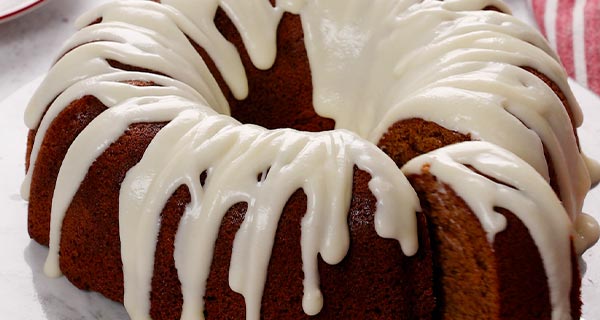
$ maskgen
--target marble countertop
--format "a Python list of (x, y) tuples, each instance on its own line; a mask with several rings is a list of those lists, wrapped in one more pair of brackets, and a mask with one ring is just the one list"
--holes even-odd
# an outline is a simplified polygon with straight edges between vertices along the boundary
[[(73, 24), (77, 16), (86, 10), (109, 0), (82, 1), (78, 0), (48, 0), (33, 11), (13, 20), (0, 24), (0, 106), (0, 177), (0, 203), (6, 221), (0, 224), (0, 319), (49, 319), (53, 320), (84, 319), (127, 319), (123, 306), (109, 301), (98, 294), (81, 291), (72, 286), (65, 278), (53, 279), (46, 278), (41, 270), (48, 249), (28, 239), (26, 228), (26, 204), (20, 197), (18, 193), (24, 170), (23, 159), (26, 131), (22, 119), (22, 113), (28, 98), (52, 63), (64, 42), (75, 30)], [(587, 121), (579, 131), (582, 145), (592, 158), (600, 159), (600, 142), (597, 138), (600, 134), (600, 98), (573, 83), (575, 92), (583, 107)], [(585, 253), (584, 259), (595, 269), (583, 280), (586, 319), (600, 319), (600, 305), (594, 302), (600, 300), (600, 245)], [(600, 219), (600, 188), (596, 188), (588, 197), (585, 209)], [(534, 25), (524, 0), (510, 0), (510, 4), (516, 14)]]
[(79, 15), (89, 9), (107, 1), (103, 0), (86, 1), (76, 0), (48, 0), (32, 11), (15, 19), (0, 24), (0, 74), (0, 102), (18, 89), (46, 72), (50, 66), (66, 39), (75, 32), (74, 21)]

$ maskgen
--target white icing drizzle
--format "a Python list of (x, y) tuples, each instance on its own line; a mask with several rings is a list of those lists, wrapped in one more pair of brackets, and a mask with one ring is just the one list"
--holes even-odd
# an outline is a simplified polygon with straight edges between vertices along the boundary
[(574, 222), (575, 231), (575, 235), (573, 241), (575, 249), (578, 255), (581, 255), (599, 240), (600, 236), (600, 226), (596, 220), (591, 216), (584, 213), (579, 214)]
[(134, 123), (157, 122), (171, 121), (176, 115), (185, 110), (202, 107), (197, 104), (177, 96), (157, 97), (147, 96), (132, 99), (109, 109), (97, 116), (77, 137), (71, 145), (62, 163), (57, 179), (52, 201), (49, 252), (44, 269), (47, 275), (55, 277), (61, 275), (59, 267), (59, 250), (62, 221), (71, 202), (80, 185), (94, 161)]
[[(345, 257), (349, 242), (346, 218), (351, 195), (352, 167), (357, 166), (373, 175), (369, 186), (378, 200), (375, 226), (379, 236), (398, 239), (407, 256), (416, 252), (415, 210), (419, 208), (417, 198), (391, 160), (373, 146), (395, 121), (418, 117), (505, 148), (523, 160), (486, 144), (465, 144), (414, 160), (433, 159), (461, 172), (465, 170), (450, 159), (459, 155), (479, 170), (502, 181), (509, 180), (521, 191), (502, 191), (498, 199), (506, 202), (508, 192), (534, 212), (535, 204), (558, 213), (556, 198), (542, 180), (550, 180), (543, 147), (549, 151), (557, 177), (562, 201), (578, 232), (575, 242), (579, 253), (597, 240), (598, 228), (592, 219), (579, 213), (591, 182), (600, 180), (598, 165), (580, 155), (566, 110), (549, 86), (520, 67), (530, 67), (548, 76), (565, 93), (577, 126), (582, 122), (582, 114), (567, 84), (565, 73), (543, 36), (509, 15), (480, 9), (490, 6), (509, 13), (504, 3), (494, 0), (410, 0), (352, 1), (279, 0), (274, 8), (265, 0), (164, 0), (162, 4), (149, 1), (117, 1), (88, 12), (76, 22), (80, 30), (71, 38), (27, 108), (25, 120), (29, 128), (37, 130), (29, 170), (21, 193), (27, 198), (38, 152), (50, 123), (72, 102), (87, 95), (97, 98), (109, 108), (94, 120), (71, 145), (61, 167), (52, 204), (50, 252), (45, 268), (47, 274), (59, 275), (58, 254), (62, 221), (72, 199), (92, 162), (134, 122), (170, 121), (151, 142), (141, 162), (128, 173), (120, 194), (120, 228), (125, 279), (125, 304), (133, 319), (149, 319), (149, 293), (161, 210), (176, 188), (185, 184), (193, 197), (177, 232), (175, 258), (184, 296), (183, 319), (201, 318), (203, 291), (221, 218), (233, 203), (248, 202), (246, 217), (235, 240), (230, 273), (230, 286), (245, 296), (248, 318), (258, 318), (266, 271), (279, 215), (290, 194), (301, 187), (308, 196), (308, 208), (301, 225), (304, 280), (303, 308), (307, 314), (317, 314), (322, 305), (316, 258), (319, 253), (327, 263), (335, 264)], [(338, 130), (322, 133), (303, 133), (290, 130), (269, 131), (252, 125), (242, 125), (229, 117), (229, 105), (203, 60), (199, 57), (188, 38), (205, 49), (238, 100), (248, 95), (248, 83), (238, 50), (217, 31), (213, 19), (220, 6), (238, 29), (254, 66), (266, 70), (276, 61), (276, 29), (284, 11), (301, 15), (313, 80), (315, 109), (321, 116), (334, 118)], [(555, 320), (568, 313), (569, 306), (561, 293), (569, 283), (548, 260), (548, 246), (540, 241), (552, 227), (567, 235), (555, 241), (562, 256), (569, 233), (553, 224), (564, 219), (551, 212), (552, 222), (534, 222), (522, 217), (540, 247), (549, 280)], [(481, 200), (471, 199), (471, 207), (479, 213), (491, 239), (502, 227), (502, 219), (487, 211)], [(487, 186), (491, 194), (504, 189), (469, 171), (475, 184)], [(156, 73), (122, 71), (110, 65), (108, 60)], [(505, 163), (509, 160), (529, 169), (515, 173)], [(155, 84), (148, 87), (138, 87), (124, 82), (134, 80)], [(198, 178), (205, 169), (209, 175), (203, 187)], [(535, 177), (536, 187), (522, 177)], [(258, 172), (264, 172), (262, 181), (255, 181)], [(474, 156), (477, 149), (490, 157)]]
[[(103, 23), (83, 28), (71, 38), (63, 50), (64, 54), (51, 69), (28, 105), (25, 120), (29, 128), (36, 128), (46, 107), (63, 91), (76, 82), (97, 75), (120, 71), (110, 66), (106, 60), (111, 59), (127, 65), (154, 71), (184, 82), (200, 93), (216, 111), (228, 114), (228, 105), (214, 78), (203, 61), (198, 56), (183, 32), (193, 37), (198, 34), (203, 34), (193, 24), (177, 11), (150, 1), (123, 1), (106, 4), (80, 18), (77, 24), (84, 26), (91, 23), (99, 17), (103, 19)], [(162, 28), (155, 28), (158, 23)]]
[[(191, 100), (205, 102), (204, 98), (193, 89), (181, 82), (166, 77), (148, 73), (118, 71), (114, 73), (104, 74), (84, 79), (72, 85), (58, 96), (49, 107), (44, 117), (38, 127), (30, 157), (30, 167), (27, 172), (25, 179), (22, 185), (21, 194), (24, 199), (28, 199), (31, 180), (39, 150), (44, 140), (46, 131), (56, 117), (72, 102), (86, 95), (94, 96), (108, 108), (112, 107), (130, 98), (144, 96), (159, 96), (174, 95), (184, 97)], [(125, 81), (141, 81), (155, 84), (151, 86), (137, 86), (125, 83)]]
[[(570, 319), (571, 261), (570, 236), (574, 234), (573, 226), (565, 210), (551, 188), (537, 172), (525, 162), (513, 154), (488, 142), (467, 142), (448, 146), (418, 157), (408, 162), (402, 169), (405, 174), (421, 174), (426, 166), (428, 172), (440, 181), (449, 185), (467, 204), (480, 221), (488, 236), (488, 241), (492, 243), (495, 235), (506, 228), (506, 220), (504, 216), (494, 211), (495, 207), (505, 208), (515, 214), (528, 229), (539, 250), (547, 276), (551, 299), (553, 319)], [(495, 182), (469, 169), (467, 164), (485, 175), (514, 187)]]
[[(378, 200), (376, 216), (376, 230), (380, 236), (399, 240), (406, 255), (413, 255), (417, 248), (416, 221), (414, 212), (419, 208), (417, 196), (404, 177), (389, 158), (373, 145), (346, 131), (304, 133), (291, 130), (268, 131), (259, 127), (239, 124), (230, 117), (195, 115), (188, 112), (183, 119), (177, 118), (153, 140), (141, 162), (130, 171), (122, 185), (120, 201), (122, 255), (125, 279), (125, 304), (133, 319), (145, 318), (150, 310), (149, 300), (154, 254), (159, 228), (160, 214), (167, 200), (179, 186), (186, 185), (193, 196), (178, 229), (175, 244), (175, 261), (181, 283), (184, 300), (182, 319), (196, 319), (201, 315), (205, 284), (209, 273), (214, 245), (223, 216), (232, 205), (239, 202), (248, 202), (248, 211), (234, 241), (229, 281), (232, 289), (245, 297), (248, 319), (259, 319), (260, 305), (271, 250), (280, 214), (287, 200), (295, 190), (302, 188), (308, 197), (308, 209), (302, 223), (302, 250), (305, 292), (303, 306), (308, 314), (317, 314), (322, 306), (316, 256), (321, 254), (327, 263), (338, 263), (347, 253), (349, 242), (347, 219), (351, 196), (351, 186), (354, 164), (372, 174), (373, 178), (369, 186)], [(205, 170), (209, 173), (204, 185), (200, 184), (199, 176)], [(258, 182), (256, 176), (268, 167), (270, 172)], [(178, 137), (176, 145), (172, 143), (172, 136)], [(192, 118), (198, 123), (190, 129)], [(337, 188), (325, 188), (334, 184)]]
[(494, 11), (475, 11), (491, 5), (503, 9), (499, 2), (481, 1), (425, 1), (419, 4), (408, 1), (384, 1), (375, 6), (367, 1), (310, 1), (300, 12), (306, 32), (306, 45), (311, 65), (314, 87), (314, 105), (318, 114), (336, 119), (336, 128), (348, 129), (376, 143), (392, 124), (402, 119), (419, 118), (435, 122), (449, 129), (471, 134), (474, 138), (493, 142), (515, 153), (530, 163), (549, 180), (543, 145), (548, 149), (556, 171), (562, 199), (572, 219), (581, 211), (583, 200), (589, 188), (589, 176), (572, 134), (571, 122), (563, 105), (550, 88), (537, 77), (520, 67), (530, 67), (546, 75), (563, 88), (575, 113), (579, 113), (577, 103), (570, 93), (564, 70), (541, 35), (511, 16)]

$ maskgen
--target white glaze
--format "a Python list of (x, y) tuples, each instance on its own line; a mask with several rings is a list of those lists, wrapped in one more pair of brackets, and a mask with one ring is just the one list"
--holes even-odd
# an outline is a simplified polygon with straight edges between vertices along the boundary
[[(31, 164), (22, 186), (21, 194), (24, 199), (29, 199), (29, 189), (38, 153), (44, 139), (46, 131), (56, 117), (72, 102), (84, 96), (94, 96), (108, 108), (115, 106), (130, 98), (144, 96), (159, 96), (174, 95), (184, 97), (193, 101), (205, 102), (204, 98), (198, 92), (181, 82), (166, 77), (148, 73), (116, 71), (117, 72), (86, 78), (74, 84), (64, 91), (52, 102), (38, 127), (30, 157)], [(141, 81), (155, 85), (141, 87), (125, 83), (125, 81)]]
[(591, 216), (584, 213), (580, 213), (574, 222), (575, 233), (573, 241), (575, 249), (577, 254), (581, 255), (588, 249), (598, 241), (600, 237), (600, 226), (596, 220)]
[[(305, 133), (288, 130), (267, 131), (257, 126), (241, 126), (230, 118), (219, 116), (204, 118), (198, 117), (198, 123), (190, 129), (185, 121), (162, 130), (160, 135), (175, 135), (181, 137), (175, 146), (168, 138), (160, 136), (153, 140), (141, 162), (128, 173), (121, 192), (122, 238), (124, 270), (126, 279), (135, 279), (126, 283), (125, 305), (134, 318), (144, 318), (149, 310), (149, 297), (155, 246), (159, 226), (156, 222), (166, 201), (180, 185), (187, 185), (193, 198), (182, 219), (175, 241), (175, 260), (182, 286), (184, 302), (182, 319), (195, 319), (202, 311), (202, 297), (211, 262), (212, 252), (222, 218), (230, 206), (239, 202), (248, 202), (248, 210), (234, 242), (229, 281), (232, 289), (245, 297), (248, 319), (258, 319), (263, 287), (279, 215), (291, 194), (301, 187), (308, 196), (308, 209), (302, 223), (302, 253), (305, 276), (305, 297), (304, 306), (307, 313), (319, 313), (322, 302), (311, 297), (320, 296), (316, 255), (321, 254), (327, 263), (338, 263), (346, 254), (349, 242), (347, 221), (354, 164), (376, 177), (368, 185), (379, 201), (376, 216), (376, 230), (380, 236), (399, 240), (406, 255), (413, 255), (417, 248), (415, 211), (419, 206), (415, 193), (390, 159), (373, 145), (346, 131), (335, 131), (320, 133)], [(209, 173), (205, 183), (201, 186), (198, 178), (205, 169)], [(258, 182), (256, 176), (270, 167), (268, 175)]]
[[(306, 35), (306, 45), (312, 68), (315, 110), (321, 115), (335, 119), (337, 128), (349, 129), (376, 143), (393, 123), (403, 119), (418, 118), (433, 121), (451, 130), (472, 134), (474, 138), (493, 142), (515, 153), (529, 162), (544, 176), (549, 177), (542, 149), (542, 144), (548, 149), (557, 173), (562, 198), (572, 218), (581, 210), (583, 199), (589, 188), (589, 177), (571, 131), (570, 121), (563, 105), (550, 88), (535, 76), (519, 67), (527, 66), (540, 71), (570, 93), (564, 71), (541, 36), (523, 23), (509, 16), (493, 11), (474, 11), (495, 3), (484, 1), (461, 1), (445, 2), (427, 1), (407, 7), (410, 1), (382, 1), (381, 5), (374, 6), (365, 1), (339, 2), (321, 2), (313, 1), (301, 10)], [(568, 95), (569, 101), (575, 110), (579, 108), (573, 97)]]
[[(193, 197), (176, 237), (176, 262), (184, 293), (184, 318), (197, 318), (202, 308), (202, 295), (220, 219), (230, 205), (244, 200), (250, 203), (246, 218), (236, 238), (229, 279), (233, 289), (245, 295), (248, 318), (258, 318), (268, 259), (279, 214), (289, 195), (300, 187), (309, 195), (308, 211), (302, 222), (302, 251), (305, 291), (302, 308), (309, 314), (318, 313), (322, 303), (315, 260), (319, 252), (328, 263), (338, 263), (346, 254), (348, 238), (345, 222), (354, 163), (373, 175), (369, 186), (378, 199), (376, 230), (383, 237), (399, 239), (407, 255), (416, 252), (414, 217), (410, 213), (419, 206), (412, 191), (390, 161), (373, 147), (392, 124), (401, 119), (418, 118), (433, 121), (445, 127), (506, 148), (531, 165), (548, 182), (549, 174), (542, 147), (546, 146), (556, 171), (562, 201), (583, 237), (574, 243), (581, 250), (596, 241), (585, 232), (594, 229), (591, 222), (580, 215), (583, 198), (590, 186), (590, 176), (598, 182), (598, 166), (580, 156), (565, 107), (546, 84), (520, 67), (532, 67), (549, 77), (565, 92), (577, 126), (583, 119), (566, 81), (565, 73), (543, 37), (509, 15), (480, 9), (490, 6), (508, 13), (506, 5), (494, 0), (419, 1), (415, 0), (348, 1), (280, 0), (274, 8), (265, 0), (238, 1), (228, 0), (166, 0), (161, 4), (148, 1), (120, 1), (100, 7), (82, 16), (76, 23), (81, 30), (66, 44), (63, 53), (29, 104), (25, 122), (32, 129), (38, 128), (29, 169), (22, 193), (27, 198), (37, 155), (46, 130), (58, 113), (79, 97), (92, 94), (110, 108), (90, 124), (71, 146), (60, 172), (53, 201), (50, 253), (45, 270), (57, 276), (61, 220), (90, 165), (132, 122), (172, 120), (151, 143), (141, 163), (129, 172), (121, 192), (121, 220), (122, 259), (124, 263), (126, 306), (134, 319), (148, 318), (149, 290), (160, 210), (177, 186), (187, 185)], [(267, 131), (214, 113), (229, 114), (226, 100), (202, 59), (197, 55), (187, 36), (206, 50), (238, 100), (249, 94), (247, 81), (238, 51), (217, 31), (212, 20), (219, 6), (227, 13), (239, 31), (253, 63), (260, 69), (268, 69), (276, 59), (276, 29), (284, 11), (300, 14), (313, 77), (315, 110), (322, 116), (334, 118), (337, 129), (352, 130), (312, 134), (287, 130)], [(141, 72), (124, 72), (108, 65), (107, 59), (169, 76), (176, 80)], [(187, 244), (202, 229), (202, 258)], [(272, 167), (281, 169), (258, 183), (255, 175)], [(123, 83), (126, 79), (156, 83), (152, 86), (141, 88)], [(205, 168), (210, 173), (205, 186), (200, 186), (197, 178)], [(401, 224), (388, 208), (404, 208)], [(411, 199), (408, 208), (400, 204), (398, 192)], [(553, 300), (556, 315), (562, 313), (566, 306)], [(251, 261), (249, 273), (241, 272), (241, 261)], [(105, 131), (101, 123), (118, 124)], [(84, 157), (76, 157), (85, 149), (91, 151)], [(495, 223), (482, 221), (489, 229)], [(89, 25), (101, 17), (102, 23)], [(276, 189), (282, 196), (273, 198)], [(174, 161), (185, 155), (190, 159)], [(237, 172), (248, 173), (242, 179)]]
[(50, 242), (49, 247), (49, 255), (45, 265), (44, 273), (55, 277), (61, 275), (59, 267), (59, 250), (62, 222), (71, 201), (94, 161), (114, 142), (124, 133), (131, 124), (151, 122), (164, 122), (172, 120), (176, 115), (186, 110), (196, 108), (202, 108), (202, 106), (178, 96), (156, 97), (152, 95), (138, 98), (134, 98), (109, 109), (97, 116), (77, 137), (71, 145), (62, 163), (57, 179), (52, 201)]
[[(439, 181), (448, 185), (465, 201), (479, 220), (488, 237), (488, 241), (492, 244), (496, 234), (506, 228), (506, 217), (494, 211), (495, 207), (505, 208), (517, 216), (529, 231), (539, 250), (548, 279), (553, 319), (570, 319), (570, 296), (572, 276), (571, 267), (571, 244), (570, 239), (573, 232), (572, 224), (561, 203), (551, 188), (533, 168), (515, 155), (488, 142), (467, 142), (448, 146), (418, 157), (408, 162), (401, 170), (406, 174), (421, 174), (426, 170)], [(473, 171), (466, 166), (471, 166), (478, 171), (502, 183), (496, 182)]]

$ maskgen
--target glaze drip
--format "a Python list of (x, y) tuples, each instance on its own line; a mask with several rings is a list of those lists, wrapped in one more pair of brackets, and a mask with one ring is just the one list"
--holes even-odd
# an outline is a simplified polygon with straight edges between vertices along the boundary
[[(323, 304), (318, 284), (317, 257), (320, 253), (328, 264), (338, 263), (346, 254), (350, 240), (347, 222), (354, 165), (374, 176), (369, 186), (379, 201), (376, 216), (376, 230), (381, 237), (399, 239), (405, 255), (413, 255), (417, 248), (415, 211), (419, 208), (418, 199), (407, 181), (388, 157), (373, 145), (346, 131), (306, 133), (283, 129), (270, 131), (254, 126), (237, 124), (230, 118), (219, 116), (203, 117), (189, 113), (173, 120), (153, 141), (141, 162), (129, 172), (121, 190), (122, 248), (126, 279), (141, 279), (127, 282), (125, 304), (132, 316), (148, 314), (150, 284), (160, 212), (171, 194), (183, 183), (189, 188), (192, 197), (180, 224), (175, 243), (175, 259), (184, 297), (183, 319), (193, 318), (202, 313), (202, 298), (211, 263), (212, 252), (222, 218), (232, 205), (239, 202), (249, 203), (246, 215), (234, 242), (229, 280), (231, 288), (245, 297), (248, 319), (259, 319), (260, 305), (271, 250), (279, 218), (287, 199), (298, 189), (303, 189), (308, 199), (308, 209), (302, 221), (302, 253), (305, 291), (303, 305), (307, 314), (317, 314)], [(266, 168), (270, 168), (267, 176), (258, 182), (255, 176)], [(197, 178), (205, 169), (209, 174), (202, 186)], [(180, 137), (175, 145), (162, 135)], [(190, 130), (189, 122), (197, 122)]]
[[(428, 172), (442, 182), (449, 185), (467, 204), (480, 221), (487, 234), (489, 243), (493, 243), (495, 235), (506, 228), (506, 218), (493, 209), (497, 207), (504, 208), (515, 214), (528, 229), (540, 252), (549, 283), (553, 319), (570, 319), (570, 307), (569, 296), (571, 288), (571, 238), (574, 234), (573, 226), (561, 203), (551, 188), (532, 167), (512, 153), (486, 142), (465, 142), (459, 144), (448, 146), (418, 157), (408, 162), (401, 170), (406, 174), (422, 175), (425, 166)], [(474, 172), (467, 166), (471, 166), (490, 179)], [(589, 241), (593, 234), (583, 234), (582, 237)], [(495, 179), (500, 182), (495, 182), (489, 178)]]
[[(399, 240), (405, 255), (415, 254), (417, 241), (414, 211), (419, 209), (419, 201), (400, 171), (375, 145), (394, 122), (417, 117), (490, 143), (464, 143), (418, 158), (403, 168), (406, 172), (419, 173), (424, 163), (436, 163), (432, 172), (459, 192), (481, 220), (490, 241), (503, 227), (503, 219), (489, 209), (498, 201), (519, 216), (521, 207), (508, 204), (521, 202), (531, 216), (520, 216), (539, 245), (550, 285), (554, 320), (567, 315), (570, 307), (565, 295), (570, 280), (558, 273), (557, 258), (568, 263), (568, 238), (572, 234), (579, 253), (598, 240), (598, 224), (580, 211), (591, 181), (599, 181), (598, 164), (580, 155), (566, 108), (550, 87), (523, 67), (537, 70), (555, 83), (564, 93), (578, 126), (583, 119), (567, 83), (565, 73), (543, 36), (509, 15), (504, 3), (494, 0), (419, 1), (415, 0), (347, 1), (279, 0), (274, 7), (264, 0), (165, 0), (160, 3), (149, 1), (116, 1), (84, 14), (76, 23), (81, 30), (72, 37), (29, 104), (24, 121), (30, 129), (37, 131), (22, 195), (27, 199), (37, 156), (49, 125), (70, 103), (86, 95), (98, 98), (108, 109), (94, 120), (72, 144), (61, 166), (52, 204), (49, 258), (45, 266), (46, 273), (57, 277), (62, 220), (89, 167), (130, 125), (139, 122), (169, 122), (151, 142), (141, 162), (128, 173), (122, 187), (119, 214), (125, 282), (125, 304), (133, 319), (148, 319), (150, 284), (161, 209), (177, 187), (185, 185), (193, 196), (177, 232), (175, 258), (184, 296), (183, 319), (196, 319), (202, 315), (204, 287), (221, 218), (233, 203), (248, 202), (247, 216), (235, 239), (230, 272), (230, 286), (245, 297), (248, 319), (258, 318), (273, 238), (281, 210), (292, 193), (301, 188), (308, 196), (308, 209), (302, 221), (301, 239), (304, 282), (303, 308), (309, 316), (318, 313), (322, 305), (317, 266), (317, 254), (332, 265), (342, 260), (348, 249), (348, 227), (346, 221), (354, 165), (371, 174), (370, 189), (378, 200), (375, 227), (380, 236)], [(300, 14), (313, 78), (313, 103), (318, 114), (336, 120), (336, 131), (311, 133), (283, 130), (268, 131), (254, 125), (242, 125), (230, 117), (228, 103), (211, 73), (192, 45), (193, 41), (205, 49), (237, 99), (248, 95), (248, 83), (238, 50), (221, 35), (212, 21), (218, 8), (223, 9), (238, 29), (254, 66), (267, 70), (275, 62), (277, 26), (284, 12)], [(547, 184), (550, 178), (544, 147), (552, 160), (566, 214)], [(489, 176), (516, 186), (518, 190), (509, 190), (464, 168), (467, 163)], [(470, 177), (471, 186), (457, 186), (455, 171)], [(557, 247), (557, 255), (550, 253), (546, 240), (550, 231), (562, 236), (548, 241)], [(468, 189), (477, 186), (487, 190), (482, 199), (474, 199)], [(250, 261), (249, 273), (242, 272), (240, 261)], [(112, 60), (138, 71), (121, 71)], [(142, 81), (151, 85), (139, 88), (127, 81)], [(197, 179), (204, 170), (208, 174), (204, 185)], [(201, 255), (193, 249), (192, 241), (201, 247)], [(255, 176), (269, 168), (259, 182)], [(480, 10), (492, 7), (502, 12)], [(519, 172), (507, 164), (518, 164)]]
[(478, 139), (492, 142), (513, 152), (534, 166), (549, 181), (543, 147), (548, 149), (555, 168), (562, 198), (572, 219), (581, 211), (583, 199), (589, 188), (589, 176), (571, 131), (570, 120), (564, 106), (551, 89), (537, 77), (521, 67), (530, 67), (548, 76), (567, 94), (568, 101), (575, 114), (579, 114), (577, 103), (570, 92), (563, 69), (541, 35), (513, 17), (496, 11), (481, 11), (487, 7), (506, 8), (503, 4), (493, 1), (383, 1), (375, 6), (365, 1), (321, 2), (306, 2), (300, 13), (306, 36), (305, 40), (313, 77), (315, 110), (322, 116), (335, 119), (337, 128), (348, 129), (376, 143), (395, 122), (403, 119), (418, 118), (435, 122), (446, 128), (466, 134)]
[[(44, 140), (46, 131), (56, 117), (73, 101), (87, 95), (93, 96), (100, 100), (106, 107), (110, 108), (121, 103), (127, 99), (144, 96), (166, 96), (171, 95), (183, 97), (193, 101), (206, 102), (202, 95), (184, 83), (162, 76), (149, 73), (116, 71), (114, 72), (86, 78), (75, 83), (57, 97), (48, 108), (44, 117), (38, 125), (30, 158), (31, 165), (22, 184), (21, 194), (24, 199), (28, 199), (31, 180), (39, 150)], [(150, 86), (138, 86), (126, 83), (128, 81), (141, 81), (154, 84)]]

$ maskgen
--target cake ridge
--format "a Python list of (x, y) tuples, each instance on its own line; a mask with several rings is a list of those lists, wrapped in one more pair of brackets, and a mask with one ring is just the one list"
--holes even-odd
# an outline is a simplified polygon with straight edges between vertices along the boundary
[[(440, 181), (447, 184), (464, 199), (480, 221), (487, 234), (489, 243), (493, 243), (495, 235), (506, 228), (506, 218), (496, 211), (496, 208), (504, 208), (515, 214), (529, 230), (540, 251), (549, 283), (551, 302), (553, 307), (552, 319), (568, 319), (571, 313), (569, 299), (572, 275), (570, 266), (571, 240), (575, 235), (573, 224), (566, 213), (561, 203), (550, 187), (538, 173), (525, 162), (516, 156), (487, 142), (464, 142), (439, 149), (411, 160), (402, 169), (405, 175), (426, 173), (431, 174)], [(594, 238), (594, 233), (581, 235), (585, 238)], [(479, 173), (474, 172), (469, 167), (476, 169)], [(463, 183), (465, 179), (472, 183)], [(498, 179), (498, 183), (490, 179)], [(544, 224), (548, 220), (553, 223)]]
[[(305, 296), (303, 305), (308, 314), (317, 314), (321, 307), (316, 259), (319, 252), (327, 263), (337, 264), (345, 255), (349, 242), (346, 218), (350, 203), (351, 192), (348, 188), (354, 165), (372, 174), (373, 178), (368, 185), (377, 198), (376, 230), (382, 237), (398, 239), (406, 255), (416, 253), (416, 225), (414, 213), (419, 207), (416, 195), (405, 178), (386, 155), (373, 145), (346, 131), (308, 133), (285, 129), (266, 131), (256, 126), (219, 124), (230, 120), (220, 116), (217, 123), (205, 118), (182, 137), (187, 143), (180, 142), (170, 153), (161, 149), (161, 139), (156, 139), (148, 146), (150, 151), (128, 175), (121, 190), (121, 215), (131, 215), (138, 211), (128, 207), (127, 203), (136, 203), (128, 196), (143, 183), (150, 183), (144, 196), (149, 206), (142, 206), (142, 213), (158, 219), (163, 204), (181, 183), (187, 184), (193, 199), (182, 219), (175, 243), (175, 259), (182, 285), (184, 300), (182, 319), (203, 313), (200, 302), (204, 292), (202, 288), (210, 267), (211, 247), (215, 241), (221, 219), (227, 209), (237, 202), (249, 202), (248, 212), (234, 242), (230, 273), (230, 284), (233, 290), (245, 295), (248, 319), (258, 318), (262, 290), (260, 284), (265, 282), (271, 240), (274, 236), (279, 215), (291, 193), (302, 188), (308, 196), (308, 208), (302, 224), (303, 256), (305, 279)], [(138, 291), (149, 293), (151, 270), (145, 271), (146, 285), (128, 289), (128, 280), (140, 276), (140, 268), (130, 266), (132, 256), (143, 251), (133, 249), (127, 238), (136, 239), (135, 226), (123, 223), (121, 234), (126, 285), (125, 304), (133, 315), (143, 315), (149, 310), (148, 297)], [(169, 162), (177, 165), (165, 165), (162, 160), (159, 176), (149, 179), (146, 172), (155, 172), (159, 169), (154, 167), (158, 153), (160, 158), (168, 154)], [(148, 223), (153, 229), (137, 246), (144, 246), (152, 242), (158, 232), (156, 221), (151, 219)], [(257, 182), (255, 174), (265, 167), (270, 167), (267, 177)], [(145, 266), (152, 266), (153, 253), (149, 252), (141, 262)], [(196, 179), (204, 169), (208, 172), (205, 184)], [(169, 135), (169, 126), (162, 130)], [(152, 157), (152, 150), (161, 150)], [(193, 254), (197, 249), (204, 254)], [(397, 212), (400, 203), (404, 209)], [(198, 243), (199, 249), (189, 243)], [(249, 158), (253, 159), (252, 165), (248, 165)]]
[[(61, 112), (73, 101), (82, 96), (91, 95), (97, 98), (106, 106), (110, 108), (130, 98), (148, 95), (152, 96), (173, 95), (184, 97), (192, 101), (206, 102), (202, 95), (184, 83), (162, 76), (149, 73), (118, 71), (113, 73), (108, 73), (83, 79), (74, 84), (60, 94), (49, 106), (36, 129), (36, 133), (30, 157), (31, 165), (27, 172), (21, 188), (21, 196), (25, 199), (29, 198), (31, 179), (35, 166), (35, 160), (45, 136), (46, 131), (55, 117)], [(154, 84), (151, 86), (139, 86), (127, 83), (125, 81), (141, 81)]]

